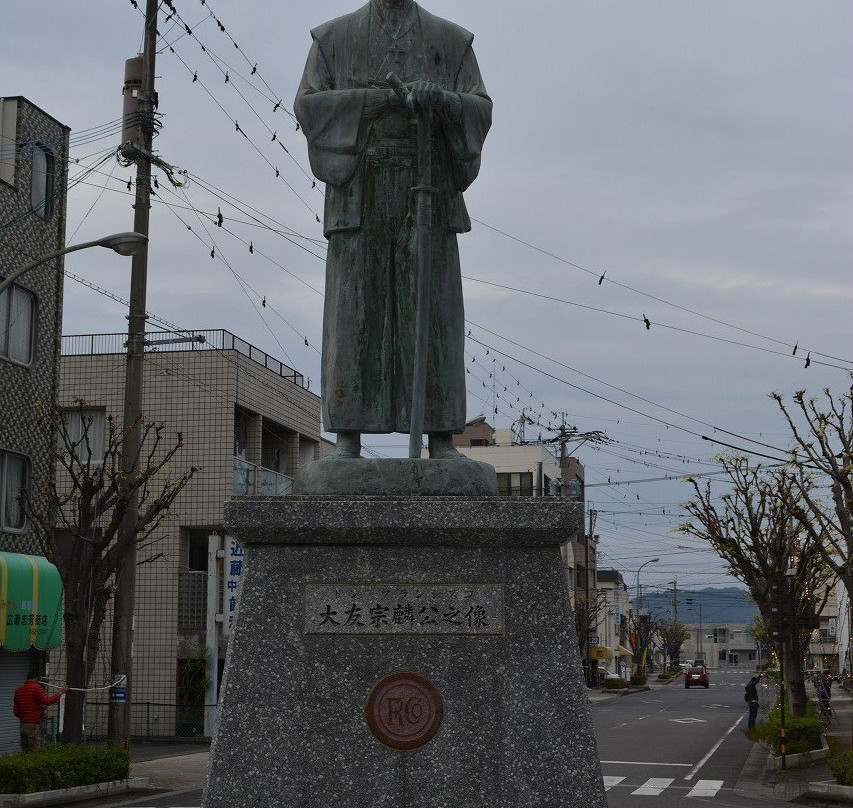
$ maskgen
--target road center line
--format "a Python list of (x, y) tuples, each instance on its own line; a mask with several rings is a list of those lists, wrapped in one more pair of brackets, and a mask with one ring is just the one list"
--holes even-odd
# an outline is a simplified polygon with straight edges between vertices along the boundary
[(698, 772), (720, 747), (726, 739), (737, 727), (739, 723), (743, 720), (742, 714), (715, 744), (710, 750), (694, 767), (684, 778), (687, 781), (692, 780)]
[(677, 767), (685, 767), (689, 768), (692, 764), (686, 763), (670, 763), (648, 762), (626, 761), (600, 760), (600, 763), (605, 764), (625, 765), (644, 766), (654, 766)]

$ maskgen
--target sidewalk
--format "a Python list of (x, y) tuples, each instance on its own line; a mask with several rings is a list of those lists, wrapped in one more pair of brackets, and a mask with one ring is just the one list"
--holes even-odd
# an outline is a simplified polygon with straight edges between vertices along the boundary
[(172, 791), (181, 791), (193, 788), (202, 788), (205, 782), (209, 751), (198, 751), (190, 753), (184, 753), (178, 752), (164, 757), (134, 761), (131, 765), (131, 776), (149, 778), (149, 789)]
[[(768, 751), (760, 743), (753, 746), (736, 786), (737, 791), (767, 798), (772, 798), (815, 806), (832, 805), (837, 806), (844, 803), (827, 802), (820, 797), (809, 795), (811, 784), (824, 782), (835, 783), (825, 759), (782, 771), (767, 770)], [(849, 692), (834, 688), (832, 696), (833, 717), (830, 723), (827, 734), (833, 749), (842, 750), (851, 748), (851, 728), (853, 724), (853, 698)]]

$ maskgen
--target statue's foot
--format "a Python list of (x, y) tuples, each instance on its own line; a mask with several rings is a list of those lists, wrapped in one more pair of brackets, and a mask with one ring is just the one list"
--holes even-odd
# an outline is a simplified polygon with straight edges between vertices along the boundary
[(451, 435), (446, 433), (429, 435), (429, 457), (433, 459), (448, 460), (463, 459), (463, 455), (460, 454), (452, 443)]
[(337, 438), (335, 448), (327, 455), (325, 459), (341, 459), (339, 458), (353, 459), (360, 458), (361, 454), (360, 432), (339, 432)]

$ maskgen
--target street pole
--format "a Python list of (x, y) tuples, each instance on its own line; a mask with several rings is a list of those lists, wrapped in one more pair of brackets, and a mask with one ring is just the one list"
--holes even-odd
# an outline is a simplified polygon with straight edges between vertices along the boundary
[(595, 523), (597, 511), (590, 508), (589, 515), (589, 531), (585, 545), (585, 591), (587, 642), (584, 650), (586, 671), (587, 674), (586, 679), (589, 684), (592, 680), (592, 665), (590, 655), (590, 625), (592, 621), (592, 607), (590, 601), (590, 574), (589, 561), (590, 555), (589, 551), (590, 543), (593, 539)]
[[(131, 722), (133, 643), (137, 553), (136, 535), (139, 507), (139, 493), (134, 491), (123, 520), (119, 540), (126, 548), (126, 554), (117, 572), (112, 633), (112, 682), (126, 676), (126, 690), (111, 693), (108, 721), (108, 738), (129, 745)], [(122, 470), (127, 479), (134, 479), (139, 473), (142, 426), (142, 404), (148, 251), (146, 247), (133, 257), (130, 296), (123, 426)], [(155, 81), (158, 0), (146, 0), (142, 83), (138, 107), (140, 117), (141, 149), (135, 150), (134, 158), (137, 166), (134, 212), (134, 230), (146, 236), (149, 232), (151, 176), (151, 162), (156, 104)]]

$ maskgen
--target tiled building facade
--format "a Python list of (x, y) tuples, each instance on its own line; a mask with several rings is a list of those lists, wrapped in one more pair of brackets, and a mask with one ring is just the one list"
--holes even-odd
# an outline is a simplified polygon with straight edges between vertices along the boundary
[[(52, 436), (38, 426), (41, 407), (55, 398), (58, 383), (62, 293), (62, 259), (38, 265), (0, 293), (0, 553), (42, 554), (39, 541), (25, 518), (18, 494), (28, 489), (36, 507), (46, 508), (53, 471), (49, 453)], [(69, 129), (23, 97), (0, 97), (0, 282), (37, 259), (64, 246)], [(18, 750), (18, 722), (9, 709), (13, 691), (26, 677), (30, 666), (41, 658), (19, 644), (0, 641), (0, 742), (0, 755)], [(15, 617), (4, 593), (0, 601), (0, 617), (5, 625)], [(3, 563), (4, 571), (12, 576), (9, 566)]]
[[(59, 376), (62, 292), (62, 258), (45, 263), (27, 272), (0, 295), (0, 483), (0, 550), (27, 553), (41, 553), (34, 534), (23, 520), (14, 495), (22, 482), (30, 488), (35, 504), (46, 503), (52, 472), (48, 454), (52, 437), (39, 427), (39, 414), (44, 404), (55, 399)], [(63, 247), (65, 238), (67, 167), (69, 129), (21, 96), (0, 98), (0, 280), (39, 257)]]
[[(136, 736), (162, 737), (200, 735), (211, 728), (204, 718), (204, 703), (215, 702), (215, 687), (204, 696), (204, 679), (216, 680), (224, 660), (230, 603), (237, 593), (229, 587), (232, 569), (240, 566), (222, 530), (224, 502), (233, 496), (288, 494), (299, 466), (320, 456), (320, 399), (307, 389), (300, 374), (226, 331), (206, 331), (206, 342), (192, 349), (182, 345), (163, 345), (145, 352), (143, 408), (144, 421), (164, 423), (163, 452), (174, 444), (180, 431), (184, 443), (167, 473), (175, 479), (192, 465), (200, 469), (180, 495), (150, 541), (138, 553), (137, 577), (131, 731)], [(126, 361), (123, 334), (64, 337), (60, 402), (85, 401), (95, 429), (103, 430), (108, 415), (121, 422)], [(90, 700), (87, 714), (89, 731), (101, 735), (106, 723), (107, 701), (105, 693)], [(94, 684), (110, 681), (110, 625), (105, 625)], [(210, 536), (221, 551), (209, 558)], [(206, 656), (206, 649), (218, 647), (215, 660)], [(149, 334), (149, 338), (166, 338), (173, 335)], [(215, 601), (208, 610), (209, 591)]]

